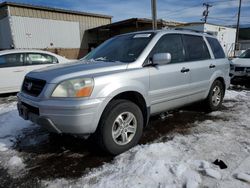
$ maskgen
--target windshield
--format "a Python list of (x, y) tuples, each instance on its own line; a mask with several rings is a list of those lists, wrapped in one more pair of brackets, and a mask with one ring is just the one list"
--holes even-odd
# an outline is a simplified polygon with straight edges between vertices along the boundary
[(116, 62), (123, 62), (128, 63), (133, 62), (136, 60), (153, 37), (153, 33), (142, 33), (138, 34), (131, 34), (118, 36), (108, 40), (92, 51), (86, 56), (82, 59), (85, 60), (99, 61)]
[(240, 55), (239, 58), (250, 58), (250, 49), (247, 50)]

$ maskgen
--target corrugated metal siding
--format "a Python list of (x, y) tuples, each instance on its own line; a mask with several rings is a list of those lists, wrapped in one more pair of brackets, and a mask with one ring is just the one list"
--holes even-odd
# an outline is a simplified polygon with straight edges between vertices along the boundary
[(83, 49), (88, 49), (88, 37), (89, 39), (88, 33), (84, 31), (86, 30), (97, 27), (103, 25), (110, 24), (111, 22), (111, 18), (107, 18), (94, 16), (86, 15), (81, 15), (66, 13), (55, 12), (46, 10), (41, 10), (29, 8), (11, 6), (9, 7), (10, 11), (10, 14), (13, 16), (27, 17), (34, 18), (39, 18), (53, 20), (57, 20), (74, 22), (78, 22), (80, 26), (80, 39), (81, 43), (80, 48)]
[[(25, 8), (21, 7), (10, 6), (10, 14), (13, 16), (18, 16), (36, 18), (51, 19), (56, 20), (71, 21), (84, 22), (88, 22), (89, 24), (88, 30), (90, 27), (96, 27), (101, 25), (110, 24), (111, 22), (111, 18), (107, 18), (94, 16), (88, 15), (79, 15), (67, 13), (54, 12), (46, 10), (41, 10), (29, 8)], [(91, 25), (92, 22), (92, 26)]]
[(11, 16), (11, 20), (13, 36), (14, 40), (15, 48), (73, 48), (80, 48), (80, 37), (79, 24), (78, 22), (74, 22), (54, 20), (34, 18)]
[(6, 18), (0, 19), (0, 49), (9, 49), (11, 47), (12, 41), (10, 26), (8, 17), (4, 17)]

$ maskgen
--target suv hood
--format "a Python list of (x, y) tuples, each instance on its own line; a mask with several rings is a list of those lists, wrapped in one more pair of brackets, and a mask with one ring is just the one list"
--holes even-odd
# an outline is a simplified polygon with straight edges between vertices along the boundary
[(250, 58), (236, 58), (232, 60), (233, 64), (234, 65), (244, 67), (250, 67)]
[(64, 80), (65, 80), (77, 77), (92, 77), (96, 74), (100, 73), (105, 74), (116, 71), (122, 71), (126, 70), (127, 66), (127, 64), (126, 63), (114, 62), (101, 62), (103, 61), (98, 62), (82, 61), (78, 61), (78, 62), (67, 64), (63, 64), (54, 66), (50, 66), (45, 68), (36, 70), (29, 73), (26, 76), (39, 79), (46, 80), (47, 83), (58, 83)]

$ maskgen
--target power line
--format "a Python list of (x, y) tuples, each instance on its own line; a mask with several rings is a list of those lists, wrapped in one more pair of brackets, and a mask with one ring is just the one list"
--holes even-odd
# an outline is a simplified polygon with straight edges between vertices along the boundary
[(229, 2), (232, 1), (230, 2), (235, 1), (237, 0), (221, 0), (219, 1), (209, 1), (206, 3), (212, 4), (216, 4)]
[(201, 3), (197, 4), (191, 6), (193, 7), (183, 7), (183, 8), (171, 11), (167, 11), (169, 12), (167, 13), (166, 16), (178, 14), (180, 12), (195, 8), (202, 5), (201, 4)]

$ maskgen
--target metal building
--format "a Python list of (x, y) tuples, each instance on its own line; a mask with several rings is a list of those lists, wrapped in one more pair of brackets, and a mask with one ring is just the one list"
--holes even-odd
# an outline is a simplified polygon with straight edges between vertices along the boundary
[(220, 42), (227, 56), (233, 56), (234, 52), (235, 42), (236, 33), (236, 29), (231, 27), (226, 27), (224, 26), (207, 23), (199, 22), (195, 22), (193, 23), (189, 23), (178, 25), (179, 28), (189, 29), (199, 31), (208, 33), (213, 35), (217, 37), (217, 38)]
[(77, 58), (81, 57), (88, 52), (91, 47), (91, 37), (86, 30), (111, 23), (111, 16), (82, 12), (46, 7), (23, 4), (8, 2), (0, 3), (0, 50), (13, 48), (18, 49), (44, 49), (71, 58)]
[[(112, 23), (94, 28), (88, 30), (89, 34), (90, 37), (91, 35), (92, 43), (93, 48), (109, 38), (114, 36), (117, 35), (126, 33), (131, 32), (147, 30), (152, 30), (152, 19), (140, 18), (131, 18), (129, 19), (128, 19)], [(157, 28), (160, 29), (168, 28), (172, 28), (182, 23), (179, 22), (167, 21), (160, 19), (158, 20), (157, 21)]]

